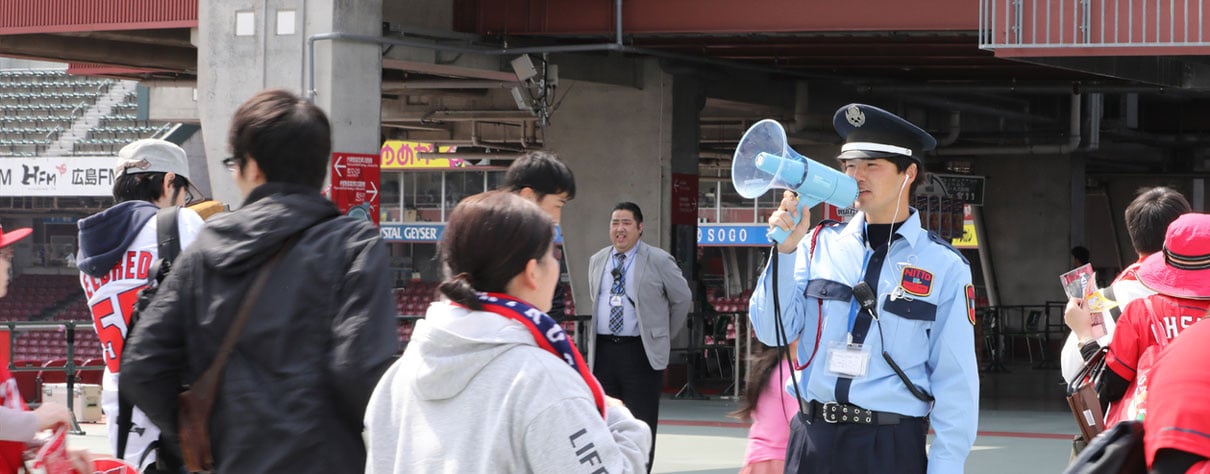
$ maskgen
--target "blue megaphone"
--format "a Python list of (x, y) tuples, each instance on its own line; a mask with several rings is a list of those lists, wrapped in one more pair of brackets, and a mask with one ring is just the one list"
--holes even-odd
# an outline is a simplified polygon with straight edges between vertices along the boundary
[[(796, 152), (788, 146), (784, 128), (776, 120), (766, 119), (756, 123), (745, 132), (734, 154), (732, 164), (732, 181), (737, 192), (745, 198), (754, 199), (773, 188), (789, 189), (799, 194), (798, 214), (795, 220), (796, 225), (802, 217), (804, 210), (825, 202), (841, 208), (853, 206), (858, 194), (857, 184), (854, 179), (837, 170), (812, 160)], [(770, 239), (780, 243), (788, 237), (790, 233), (779, 228), (774, 228), (767, 233)]]

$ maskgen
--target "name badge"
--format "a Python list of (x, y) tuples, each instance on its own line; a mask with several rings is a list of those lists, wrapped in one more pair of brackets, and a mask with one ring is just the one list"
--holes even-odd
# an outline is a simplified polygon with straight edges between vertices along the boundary
[(610, 305), (615, 307), (622, 306), (623, 302), (622, 297), (621, 295), (612, 295), (610, 298)]
[(829, 344), (827, 355), (827, 372), (838, 377), (851, 378), (851, 379), (862, 378), (867, 374), (870, 358), (870, 351), (861, 344), (854, 344), (835, 341)]

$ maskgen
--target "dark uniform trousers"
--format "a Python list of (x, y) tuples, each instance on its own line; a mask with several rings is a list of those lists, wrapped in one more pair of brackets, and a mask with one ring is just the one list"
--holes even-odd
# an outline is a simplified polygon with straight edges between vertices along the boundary
[(873, 425), (838, 423), (828, 423), (820, 416), (809, 416), (799, 412), (791, 423), (791, 433), (787, 448), (785, 473), (812, 474), (862, 474), (873, 473), (922, 474), (926, 472), (927, 460), (925, 445), (928, 426), (924, 418), (902, 418), (898, 424), (888, 425)]
[(655, 445), (660, 399), (663, 383), (663, 370), (652, 369), (640, 337), (623, 337), (598, 334), (596, 344), (596, 355), (593, 372), (607, 395), (620, 399), (635, 417), (645, 422), (651, 428), (652, 444), (647, 468), (650, 472), (655, 452)]

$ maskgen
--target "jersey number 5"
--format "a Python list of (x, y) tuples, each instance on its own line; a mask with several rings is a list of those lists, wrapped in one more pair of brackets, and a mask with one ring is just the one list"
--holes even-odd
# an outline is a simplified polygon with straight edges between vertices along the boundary
[(105, 299), (91, 306), (90, 311), (92, 315), (95, 330), (100, 340), (106, 365), (110, 372), (119, 373), (120, 356), (127, 333), (130, 318), (138, 298), (139, 291), (143, 289), (145, 285), (141, 285)]

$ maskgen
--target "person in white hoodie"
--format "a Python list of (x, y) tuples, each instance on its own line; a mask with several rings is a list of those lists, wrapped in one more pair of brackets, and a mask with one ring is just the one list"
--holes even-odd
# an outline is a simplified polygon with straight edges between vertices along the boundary
[(572, 341), (547, 313), (560, 269), (553, 253), (554, 228), (551, 219), (531, 201), (507, 192), (493, 191), (466, 198), (453, 210), (441, 241), (441, 257), (449, 277), (438, 288), (448, 299), (431, 304), (424, 320), (419, 321), (404, 355), (382, 376), (370, 399), (365, 417), (368, 445), (367, 473), (510, 473), (514, 472), (551, 473), (644, 472), (651, 443), (650, 430), (617, 400), (606, 397)]

